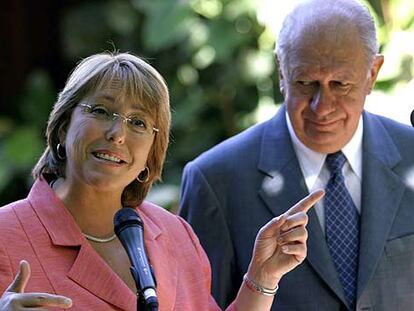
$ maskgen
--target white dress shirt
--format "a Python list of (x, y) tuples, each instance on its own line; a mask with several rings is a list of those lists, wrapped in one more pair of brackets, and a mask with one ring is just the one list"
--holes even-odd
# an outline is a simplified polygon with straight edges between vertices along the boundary
[[(309, 192), (319, 189), (325, 189), (330, 177), (330, 173), (325, 163), (326, 155), (312, 150), (304, 145), (298, 138), (295, 133), (287, 113), (286, 114), (286, 121), (295, 152), (297, 156), (303, 176)], [(347, 160), (342, 169), (345, 180), (345, 184), (359, 213), (361, 212), (361, 195), (362, 173), (362, 149), (363, 127), (363, 120), (361, 116), (357, 129), (351, 140), (341, 149)], [(325, 233), (325, 215), (323, 199), (315, 204), (315, 208), (323, 233)]]

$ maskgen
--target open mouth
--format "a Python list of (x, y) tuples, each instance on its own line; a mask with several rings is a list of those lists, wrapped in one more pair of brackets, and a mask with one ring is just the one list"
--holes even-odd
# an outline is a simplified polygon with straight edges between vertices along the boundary
[(91, 153), (98, 159), (113, 163), (119, 164), (126, 163), (126, 162), (121, 159), (118, 158), (112, 155), (106, 154), (107, 153), (96, 152)]

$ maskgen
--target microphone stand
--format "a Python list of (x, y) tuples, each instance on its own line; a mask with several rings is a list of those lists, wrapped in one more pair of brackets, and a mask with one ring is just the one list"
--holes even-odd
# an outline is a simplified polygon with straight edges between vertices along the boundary
[[(137, 294), (136, 292), (137, 298), (137, 311), (158, 311), (158, 301), (151, 298), (149, 298), (147, 302), (144, 298), (144, 293), (141, 289), (141, 286), (139, 285), (137, 280), (139, 280), (138, 275), (137, 277), (137, 272), (133, 266), (131, 264), (130, 270), (133, 277), (136, 282)], [(155, 277), (151, 266), (150, 265), (151, 272), (155, 281)]]
[(414, 109), (411, 113), (410, 118), (411, 123), (414, 128)]
[(158, 311), (158, 307), (151, 304), (148, 305), (146, 304), (142, 294), (138, 290), (137, 295), (137, 311)]
[(137, 293), (137, 311), (144, 311), (148, 310), (146, 309), (145, 300), (143, 299), (143, 295), (138, 290)]

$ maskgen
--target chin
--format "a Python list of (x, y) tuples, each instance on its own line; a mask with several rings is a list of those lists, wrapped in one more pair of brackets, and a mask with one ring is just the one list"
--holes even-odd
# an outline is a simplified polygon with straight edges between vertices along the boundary
[(99, 173), (100, 176), (95, 175), (93, 176), (89, 176), (88, 180), (88, 184), (92, 185), (100, 190), (104, 191), (108, 190), (109, 191), (117, 191), (122, 188), (123, 190), (124, 186), (115, 178), (112, 178), (107, 176), (103, 176)]
[(305, 143), (306, 146), (314, 151), (321, 153), (333, 153), (339, 151), (346, 144), (342, 144), (342, 140), (338, 137), (316, 137), (318, 138), (308, 139), (307, 143)]
[(319, 144), (317, 145), (315, 144), (313, 149), (318, 152), (327, 154), (332, 153), (334, 153), (342, 149), (343, 145), (342, 144), (338, 144), (338, 141), (335, 141), (335, 142)]

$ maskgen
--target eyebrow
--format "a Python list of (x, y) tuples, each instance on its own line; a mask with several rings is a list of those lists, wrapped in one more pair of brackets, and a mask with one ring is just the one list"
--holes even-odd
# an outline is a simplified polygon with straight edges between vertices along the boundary
[(111, 95), (107, 94), (100, 94), (94, 97), (95, 100), (99, 99), (97, 100), (102, 100), (102, 99), (107, 101), (114, 102), (115, 102), (115, 98)]
[[(145, 109), (143, 105), (141, 105), (138, 103), (134, 102), (132, 105), (131, 109), (133, 110), (131, 114), (138, 114), (143, 115), (141, 114), (146, 114), (150, 115), (151, 113)], [(113, 95), (109, 94), (101, 93), (102, 94), (97, 94), (94, 98), (93, 96), (93, 100), (103, 100), (111, 103), (112, 104), (116, 103), (116, 99)]]
[(291, 80), (302, 79), (312, 80), (313, 79), (312, 75), (302, 70), (298, 69), (295, 68), (291, 73), (290, 78)]
[[(290, 78), (291, 80), (304, 79), (302, 80), (316, 81), (313, 74), (308, 72), (306, 72), (300, 69), (295, 68), (292, 72)], [(332, 75), (332, 79), (342, 81), (352, 81), (356, 79), (356, 77), (354, 73), (350, 71), (346, 70), (344, 71), (335, 73)]]

